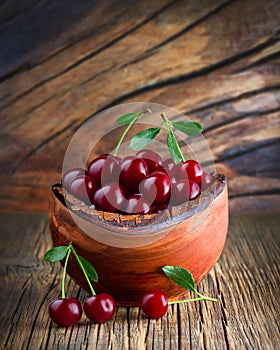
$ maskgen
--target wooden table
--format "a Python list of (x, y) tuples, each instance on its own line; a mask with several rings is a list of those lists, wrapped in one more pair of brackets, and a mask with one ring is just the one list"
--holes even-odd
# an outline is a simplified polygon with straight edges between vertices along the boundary
[[(279, 346), (280, 309), (279, 305), (280, 285), (279, 261), (280, 251), (280, 217), (275, 215), (231, 215), (228, 236), (224, 250), (218, 262), (207, 277), (199, 286), (199, 291), (219, 299), (219, 303), (201, 302), (169, 306), (167, 315), (158, 320), (151, 320), (144, 316), (138, 307), (118, 307), (114, 320), (102, 325), (91, 324), (84, 315), (79, 325), (67, 328), (60, 328), (50, 322), (48, 316), (48, 305), (51, 300), (59, 296), (62, 270), (59, 263), (51, 264), (43, 260), (44, 252), (51, 247), (47, 216), (43, 214), (28, 214), (0, 214), (1, 236), (0, 240), (1, 252), (1, 302), (0, 307), (1, 349), (56, 349), (60, 350), (69, 349), (129, 349), (133, 350), (150, 349), (239, 349), (253, 349), (276, 350)], [(87, 294), (68, 278), (66, 285), (68, 294), (84, 300)]]

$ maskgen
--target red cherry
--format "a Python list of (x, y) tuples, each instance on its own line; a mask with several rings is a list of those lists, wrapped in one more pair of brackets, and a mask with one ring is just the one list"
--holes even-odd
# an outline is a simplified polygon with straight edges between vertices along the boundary
[(167, 174), (161, 173), (163, 172), (158, 172), (156, 171), (151, 174), (145, 179), (140, 183), (139, 188), (140, 192), (143, 196), (143, 197), (156, 204), (164, 203), (165, 202), (169, 199), (171, 191), (171, 183), (170, 179)]
[(104, 162), (103, 167), (101, 171), (101, 182), (102, 186), (103, 186), (108, 183), (113, 182), (117, 183), (119, 182), (120, 168), (120, 158), (109, 155), (108, 155)]
[(164, 160), (162, 164), (163, 168), (167, 170), (168, 171), (176, 171), (176, 168), (179, 166), (175, 164), (173, 160), (174, 159), (169, 158), (165, 160)]
[(201, 184), (201, 189), (202, 191), (206, 189), (210, 186), (213, 181), (213, 177), (208, 173), (204, 171), (202, 175)]
[(166, 295), (163, 291), (155, 289), (145, 292), (141, 299), (141, 307), (144, 313), (149, 317), (155, 319), (163, 317), (166, 313), (168, 308), (168, 303)]
[(73, 180), (70, 185), (69, 191), (75, 196), (81, 200), (88, 204), (92, 203), (92, 198), (96, 189), (95, 184), (92, 178), (88, 176), (82, 175), (80, 175)]
[(123, 208), (125, 197), (125, 191), (123, 187), (117, 183), (110, 183), (98, 189), (95, 193), (93, 197), (93, 205), (94, 203), (96, 209), (99, 210), (111, 212), (118, 212), (122, 210)]
[(126, 205), (123, 211), (128, 214), (148, 214), (153, 212), (153, 208), (150, 203), (139, 194), (136, 194), (129, 196), (127, 199)]
[(104, 154), (102, 155), (90, 162), (87, 168), (88, 175), (93, 178), (94, 181), (96, 185), (96, 187), (100, 187), (101, 185), (101, 175), (102, 169), (105, 163), (108, 156), (107, 154)]
[(197, 161), (193, 160), (188, 160), (184, 162), (179, 164), (177, 171), (178, 178), (183, 180), (186, 179), (191, 180), (199, 184), (201, 183), (201, 179), (203, 171), (200, 165)]
[(52, 301), (49, 306), (49, 315), (52, 321), (58, 325), (61, 326), (70, 326), (75, 324), (80, 320), (82, 313), (82, 307), (80, 302), (75, 298), (71, 297), (72, 298), (59, 298), (55, 300)]
[(149, 173), (153, 172), (159, 165), (160, 167), (162, 163), (162, 159), (160, 155), (155, 152), (151, 150), (145, 149), (143, 149), (136, 154), (136, 156), (141, 158), (145, 160), (146, 164), (147, 164)]
[(89, 319), (95, 323), (101, 323), (109, 321), (114, 315), (115, 313), (116, 307), (114, 299), (108, 294), (104, 293), (103, 293), (92, 296), (91, 296), (86, 299), (84, 303), (84, 309), (85, 313)]
[(63, 188), (64, 188), (69, 191), (71, 182), (77, 177), (81, 175), (87, 175), (86, 170), (81, 168), (75, 168), (68, 171), (63, 175), (62, 180), (62, 184)]
[(201, 190), (199, 185), (193, 181), (183, 180), (173, 183), (172, 188), (170, 201), (171, 205), (178, 205), (193, 199), (197, 198), (200, 194)]
[(147, 177), (148, 173), (148, 168), (146, 162), (142, 159), (138, 157), (130, 156), (124, 158), (121, 162), (120, 167), (121, 167), (120, 172), (120, 182), (131, 194), (139, 193), (139, 184), (143, 179)]

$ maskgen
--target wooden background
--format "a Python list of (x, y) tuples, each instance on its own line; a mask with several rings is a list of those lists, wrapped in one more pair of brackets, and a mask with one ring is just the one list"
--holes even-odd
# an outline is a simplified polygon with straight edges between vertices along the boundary
[(205, 135), (215, 156), (218, 169), (228, 175), (229, 183), (230, 207), (232, 212), (264, 212), (279, 211), (279, 181), (280, 49), (280, 0), (246, 0), (172, 1), (168, 0), (152, 1), (129, 1), (17, 0), (7, 1), (0, 2), (0, 168), (0, 211), (46, 211), (48, 206), (48, 192), (52, 184), (59, 181), (64, 154), (71, 137), (83, 122), (99, 111), (111, 106), (132, 101), (148, 101), (164, 104), (177, 109), (195, 120), (200, 120), (205, 128)]

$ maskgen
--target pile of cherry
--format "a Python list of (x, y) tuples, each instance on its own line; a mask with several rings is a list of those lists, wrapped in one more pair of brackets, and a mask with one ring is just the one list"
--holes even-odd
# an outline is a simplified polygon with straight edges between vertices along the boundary
[(86, 169), (78, 168), (70, 170), (64, 174), (62, 181), (63, 188), (65, 189), (88, 205), (94, 205), (95, 209), (110, 212), (128, 214), (146, 214), (155, 213), (165, 209), (169, 206), (175, 206), (196, 198), (200, 195), (201, 191), (207, 188), (213, 181), (212, 176), (203, 170), (200, 164), (194, 160), (187, 160), (176, 165), (171, 158), (167, 159), (163, 161), (160, 155), (150, 150), (141, 150), (134, 156), (128, 156), (122, 159), (119, 157), (107, 154), (103, 154), (89, 163)]

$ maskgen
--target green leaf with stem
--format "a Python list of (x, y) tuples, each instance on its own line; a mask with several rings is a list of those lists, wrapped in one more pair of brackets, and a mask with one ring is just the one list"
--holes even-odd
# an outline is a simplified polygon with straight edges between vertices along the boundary
[(174, 304), (193, 301), (202, 300), (212, 301), (217, 302), (218, 300), (216, 299), (204, 296), (196, 290), (195, 283), (195, 282), (191, 273), (187, 270), (181, 267), (168, 265), (163, 267), (162, 268), (162, 269), (165, 275), (169, 278), (175, 283), (181, 287), (192, 292), (193, 292), (198, 295), (198, 298), (172, 302), (169, 302), (169, 304)]
[(121, 116), (116, 119), (116, 123), (120, 125), (127, 125), (131, 123), (137, 115), (139, 116), (144, 113), (142, 110), (141, 112), (133, 113), (128, 113)]
[(76, 252), (72, 244), (68, 245), (70, 246), (71, 250), (73, 253), (79, 266), (81, 269), (86, 279), (89, 286), (91, 292), (93, 296), (97, 294), (95, 292), (94, 290), (88, 275), (85, 266), (83, 264), (82, 260), (81, 260), (79, 255)]
[(162, 113), (161, 116), (166, 126), (168, 132), (167, 141), (167, 145), (171, 156), (175, 164), (178, 164), (185, 161), (185, 159), (182, 153), (176, 138), (172, 129), (172, 123), (169, 121), (164, 113)]
[(66, 255), (69, 249), (70, 249), (69, 246), (57, 246), (59, 247), (55, 247), (49, 250), (45, 253), (44, 259), (49, 262), (56, 262), (62, 260)]
[(191, 136), (196, 136), (200, 134), (203, 130), (203, 129), (202, 125), (198, 122), (186, 121), (177, 121), (179, 122), (173, 121), (175, 122), (172, 122), (173, 127), (179, 130), (185, 134)]
[(78, 255), (80, 260), (83, 265), (86, 272), (90, 280), (94, 282), (98, 282), (98, 275), (95, 269), (91, 263), (83, 257), (79, 255)]
[(144, 147), (154, 139), (160, 131), (162, 129), (158, 127), (159, 128), (149, 128), (145, 130), (138, 133), (132, 137), (130, 142), (129, 147), (137, 151), (143, 148)]
[(126, 114), (118, 118), (117, 119), (117, 123), (120, 125), (124, 125), (128, 124), (128, 125), (124, 131), (118, 142), (116, 147), (113, 153), (114, 156), (116, 156), (119, 149), (124, 138), (131, 127), (144, 113), (142, 110), (141, 112), (135, 113), (136, 114), (130, 113)]
[(68, 248), (66, 257), (64, 265), (61, 286), (61, 292), (62, 298), (65, 298), (65, 285), (66, 271), (68, 263), (69, 258), (71, 253), (71, 250), (69, 246), (66, 248)]

